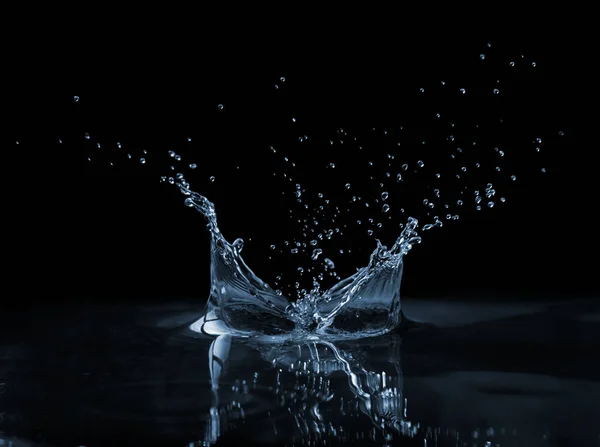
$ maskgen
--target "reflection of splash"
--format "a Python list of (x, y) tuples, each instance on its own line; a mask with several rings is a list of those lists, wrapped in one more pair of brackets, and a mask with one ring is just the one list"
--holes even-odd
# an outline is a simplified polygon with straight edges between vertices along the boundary
[(227, 421), (243, 420), (244, 416), (243, 409), (239, 406), (239, 412), (235, 411), (224, 411), (220, 409), (218, 389), (219, 387), (219, 379), (223, 373), (225, 368), (225, 364), (228, 358), (231, 347), (231, 336), (226, 334), (216, 338), (212, 343), (209, 349), (209, 367), (213, 400), (207, 420), (205, 439), (208, 443), (213, 443), (217, 441), (221, 435), (221, 428), (223, 425), (228, 426)]
[(236, 239), (231, 245), (223, 236), (218, 228), (214, 206), (207, 198), (190, 190), (184, 179), (177, 185), (186, 197), (185, 203), (201, 212), (207, 220), (211, 238), (211, 289), (204, 317), (190, 327), (194, 331), (218, 335), (226, 332), (241, 337), (285, 336), (293, 333), (304, 338), (308, 332), (331, 338), (359, 338), (384, 334), (401, 324), (400, 287), (403, 269), (403, 259), (413, 246), (421, 241), (416, 231), (418, 223), (416, 219), (410, 219), (395, 243), (390, 249), (378, 242), (367, 266), (325, 291), (320, 291), (317, 283), (313, 291), (293, 303), (256, 276), (240, 256), (244, 245), (242, 239)]
[[(272, 419), (273, 434), (275, 438), (281, 433), (288, 433), (291, 424), (297, 437), (307, 441), (334, 439), (338, 441), (358, 435), (365, 437), (365, 433), (373, 440), (390, 440), (396, 437), (414, 437), (418, 428), (406, 420), (406, 401), (402, 395), (403, 379), (400, 367), (400, 339), (396, 337), (387, 337), (377, 345), (368, 347), (369, 352), (385, 350), (385, 355), (373, 355), (373, 357), (387, 359), (380, 364), (368, 369), (364, 365), (365, 350), (360, 347), (342, 349), (330, 342), (310, 342), (306, 344), (287, 344), (283, 346), (265, 345), (257, 347), (264, 359), (272, 364), (276, 372), (273, 382), (269, 388), (275, 395), (278, 407), (286, 410), (287, 419)], [(213, 444), (230, 429), (235, 429), (245, 418), (243, 398), (227, 402), (219, 402), (220, 382), (226, 372), (227, 361), (231, 351), (236, 345), (228, 333), (214, 339), (209, 350), (209, 365), (213, 395), (213, 402), (208, 415), (204, 443)], [(366, 414), (369, 423), (357, 424), (357, 433), (350, 433), (346, 425), (348, 416), (358, 417)], [(248, 382), (237, 380), (233, 387), (243, 394)], [(345, 374), (347, 381), (340, 381), (340, 373)]]

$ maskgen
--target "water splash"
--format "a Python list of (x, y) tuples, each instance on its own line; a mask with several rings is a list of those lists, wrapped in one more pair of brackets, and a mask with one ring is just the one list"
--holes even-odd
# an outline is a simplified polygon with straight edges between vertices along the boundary
[(191, 190), (186, 180), (182, 179), (177, 185), (186, 198), (185, 205), (196, 208), (206, 219), (211, 237), (211, 289), (204, 316), (191, 326), (192, 330), (212, 335), (229, 334), (245, 337), (276, 336), (287, 335), (342, 338), (358, 338), (384, 334), (398, 326), (401, 321), (400, 287), (403, 269), (403, 257), (409, 252), (413, 245), (422, 242), (417, 233), (418, 220), (411, 218), (390, 250), (377, 240), (377, 246), (371, 255), (368, 265), (360, 269), (354, 274), (340, 281), (328, 290), (321, 292), (319, 283), (315, 281), (313, 290), (293, 303), (255, 275), (242, 258), (241, 254), (244, 244), (242, 238), (229, 243), (219, 230), (214, 205), (205, 197)]

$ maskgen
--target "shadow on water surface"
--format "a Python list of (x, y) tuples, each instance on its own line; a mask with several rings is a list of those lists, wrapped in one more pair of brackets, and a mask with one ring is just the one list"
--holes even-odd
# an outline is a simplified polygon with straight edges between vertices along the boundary
[(539, 446), (600, 446), (600, 386), (598, 300), (564, 303), (514, 303), (405, 300), (404, 310), (417, 320), (432, 321), (437, 327), (409, 330), (369, 339), (336, 342), (312, 340), (300, 343), (266, 344), (239, 340), (228, 335), (211, 338), (194, 333), (188, 328), (203, 308), (194, 303), (98, 305), (92, 304), (51, 309), (33, 314), (0, 315), (0, 445), (25, 446), (105, 446), (110, 445), (181, 446), (230, 445), (241, 440), (250, 445), (300, 445)]

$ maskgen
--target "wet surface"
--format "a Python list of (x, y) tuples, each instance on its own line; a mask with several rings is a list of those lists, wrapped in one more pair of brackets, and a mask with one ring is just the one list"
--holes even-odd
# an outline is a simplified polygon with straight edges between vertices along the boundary
[(474, 301), (444, 300), (405, 300), (404, 311), (412, 319), (435, 322), (436, 328), (419, 329), (350, 343), (307, 342), (298, 344), (258, 346), (222, 336), (216, 339), (195, 334), (187, 328), (202, 314), (201, 302), (94, 304), (38, 306), (34, 312), (4, 312), (0, 317), (0, 446), (101, 446), (124, 445), (165, 446), (228, 445), (243, 440), (245, 445), (352, 445), (487, 446), (600, 446), (600, 339), (599, 300), (542, 303), (523, 300), (506, 302)]

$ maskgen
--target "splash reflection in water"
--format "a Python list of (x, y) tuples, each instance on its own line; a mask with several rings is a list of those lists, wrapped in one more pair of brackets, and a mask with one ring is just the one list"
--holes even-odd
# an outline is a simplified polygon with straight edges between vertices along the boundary
[(232, 349), (236, 349), (236, 342), (229, 333), (216, 338), (211, 345), (208, 353), (213, 401), (206, 423), (205, 443), (214, 444), (230, 430), (243, 430), (246, 406), (253, 407), (252, 398), (248, 391), (262, 385), (271, 391), (277, 403), (277, 409), (270, 410), (266, 416), (270, 426), (270, 442), (276, 441), (281, 433), (299, 443), (314, 441), (321, 443), (343, 442), (358, 439), (369, 439), (373, 441), (388, 441), (400, 437), (414, 437), (418, 428), (406, 418), (406, 401), (403, 396), (403, 378), (400, 366), (400, 340), (397, 336), (387, 337), (368, 348), (375, 362), (367, 361), (364, 347), (352, 347), (325, 341), (316, 341), (303, 344), (290, 343), (256, 346), (264, 360), (272, 364), (271, 374), (234, 381), (232, 389), (240, 393), (232, 402), (221, 399), (220, 381), (227, 372), (226, 365)]

